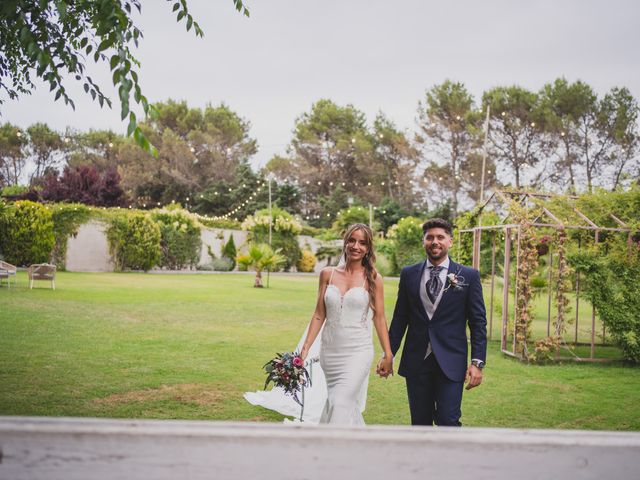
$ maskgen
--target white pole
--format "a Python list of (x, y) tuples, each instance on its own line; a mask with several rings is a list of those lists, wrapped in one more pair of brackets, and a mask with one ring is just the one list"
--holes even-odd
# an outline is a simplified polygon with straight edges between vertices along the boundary
[[(269, 236), (268, 240), (270, 249), (272, 246), (272, 225), (273, 221), (272, 208), (272, 203), (271, 180), (271, 174), (267, 175), (268, 185), (268, 199), (269, 221)], [(267, 271), (267, 288), (269, 288), (270, 280), (270, 267)]]
[(479, 203), (482, 204), (484, 197), (485, 172), (486, 165), (487, 151), (487, 146), (489, 126), (490, 112), (490, 106), (488, 103), (485, 125), (485, 130), (483, 151), (482, 164), (481, 179), (480, 192), (480, 196)]
[(272, 202), (271, 179), (271, 175), (267, 176), (268, 182), (268, 200), (269, 220), (270, 218), (269, 227), (269, 245), (271, 248), (272, 242), (272, 224), (273, 220), (272, 211)]

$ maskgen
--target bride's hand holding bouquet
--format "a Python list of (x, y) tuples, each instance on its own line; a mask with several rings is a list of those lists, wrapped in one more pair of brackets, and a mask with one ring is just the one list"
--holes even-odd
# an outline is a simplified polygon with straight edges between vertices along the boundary
[(291, 395), (296, 402), (302, 407), (303, 403), (298, 397), (298, 393), (306, 386), (311, 386), (309, 371), (305, 367), (304, 358), (296, 352), (288, 352), (286, 353), (277, 353), (275, 358), (267, 362), (264, 366), (267, 376), (264, 389), (266, 389), (271, 381), (276, 386), (284, 389), (285, 393)]

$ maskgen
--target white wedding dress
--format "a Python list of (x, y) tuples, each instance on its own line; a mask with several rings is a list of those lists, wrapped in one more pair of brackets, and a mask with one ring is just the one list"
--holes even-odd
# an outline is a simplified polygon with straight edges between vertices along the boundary
[(372, 319), (373, 313), (369, 305), (369, 295), (364, 286), (352, 288), (343, 293), (332, 281), (334, 269), (324, 295), (326, 318), (321, 337), (320, 363), (325, 375), (327, 386), (327, 399), (319, 423), (350, 425), (364, 425), (362, 413), (365, 409), (369, 374), (373, 358), (372, 329)]
[[(303, 421), (309, 423), (325, 423), (353, 425), (364, 425), (362, 414), (366, 406), (368, 379), (373, 357), (372, 330), (372, 321), (373, 313), (369, 306), (369, 295), (364, 286), (351, 288), (343, 294), (336, 285), (332, 284), (333, 271), (324, 295), (326, 319), (322, 329), (309, 351), (308, 359), (320, 358), (320, 362), (310, 365), (312, 376), (312, 386), (305, 389), (304, 410)], [(244, 397), (249, 403), (267, 408), (297, 419), (300, 415), (300, 406), (280, 388), (275, 387), (269, 391), (246, 392)], [(298, 344), (296, 351), (300, 351), (307, 334), (306, 329)]]

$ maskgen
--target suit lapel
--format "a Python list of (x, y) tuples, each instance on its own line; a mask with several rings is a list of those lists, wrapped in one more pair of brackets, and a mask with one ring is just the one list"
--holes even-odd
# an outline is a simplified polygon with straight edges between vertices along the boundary
[(425, 267), (426, 261), (425, 261), (417, 265), (413, 272), (412, 280), (415, 284), (414, 293), (418, 303), (420, 312), (425, 321), (428, 321), (428, 317), (421, 298), (421, 290), (423, 286), (421, 282), (422, 280), (422, 274)]
[[(453, 261), (451, 260), (450, 259), (449, 266), (447, 273), (447, 278), (449, 274), (458, 274), (461, 266)], [(447, 288), (449, 282), (448, 278), (446, 279), (445, 280), (445, 284), (443, 285), (443, 289), (446, 289), (443, 293), (443, 298), (448, 295), (450, 288)]]

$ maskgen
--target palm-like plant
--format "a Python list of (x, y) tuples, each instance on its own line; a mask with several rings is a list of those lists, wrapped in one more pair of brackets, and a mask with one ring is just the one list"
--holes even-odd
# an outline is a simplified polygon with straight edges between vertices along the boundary
[(262, 271), (273, 271), (286, 262), (285, 257), (280, 254), (280, 249), (274, 251), (268, 244), (251, 244), (247, 253), (238, 255), (237, 261), (240, 268), (251, 269), (255, 270), (256, 274), (254, 288), (263, 288), (262, 275)]

